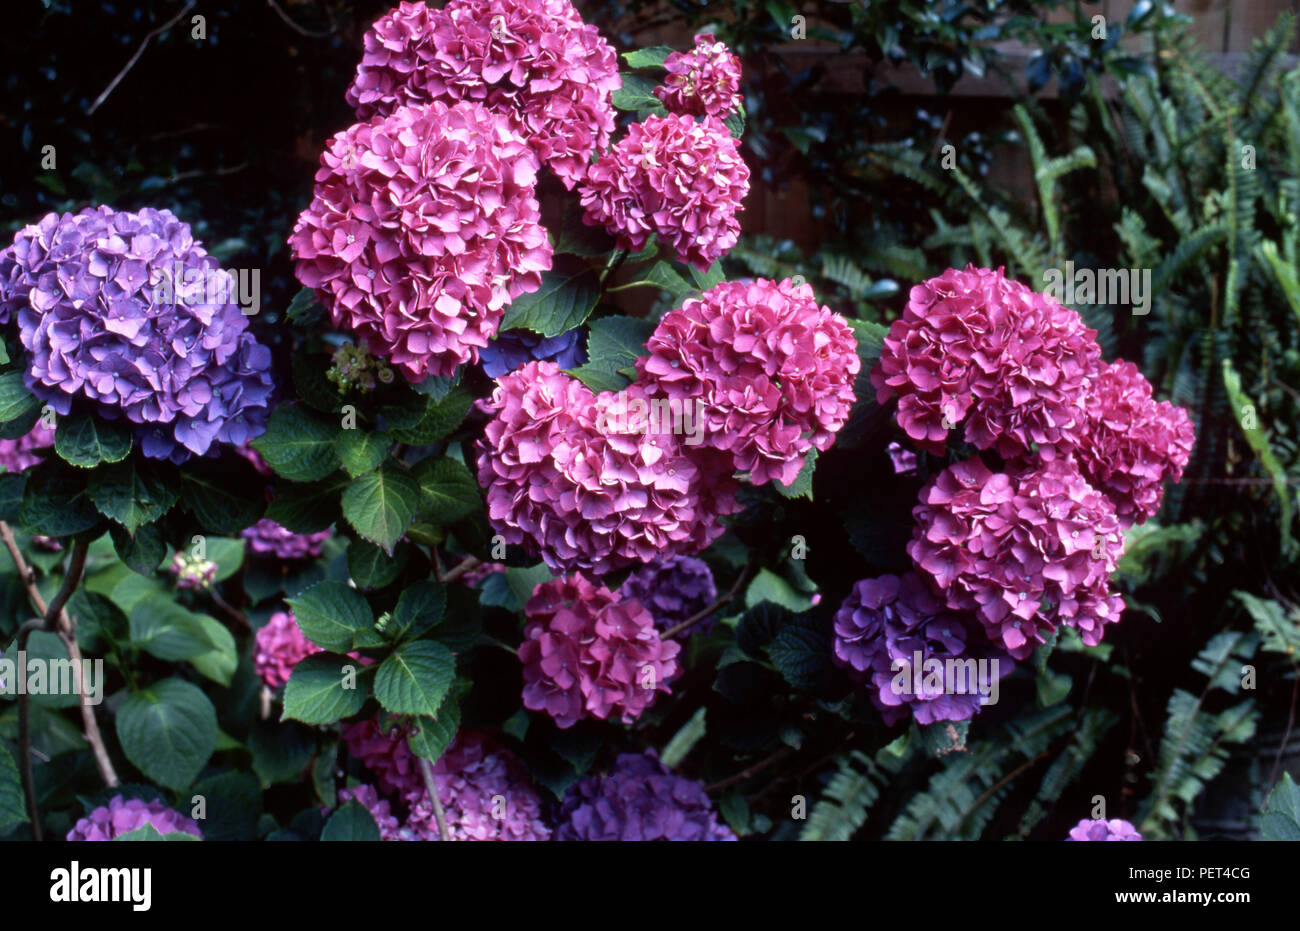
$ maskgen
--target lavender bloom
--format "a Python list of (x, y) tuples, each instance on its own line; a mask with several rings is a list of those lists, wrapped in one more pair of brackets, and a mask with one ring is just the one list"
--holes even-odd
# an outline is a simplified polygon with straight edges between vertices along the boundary
[(493, 378), (498, 378), (511, 372), (530, 361), (555, 361), (562, 370), (572, 369), (585, 362), (585, 354), (579, 344), (580, 330), (573, 329), (554, 337), (544, 337), (526, 330), (511, 330), (499, 333), (495, 339), (478, 351), (484, 373)]
[[(633, 571), (621, 585), (620, 596), (624, 599), (636, 599), (651, 613), (657, 626), (662, 629), (669, 628), (693, 616), (713, 603), (717, 596), (716, 586), (710, 569), (704, 561), (690, 556), (677, 556), (657, 560)], [(690, 633), (704, 633), (712, 626), (713, 618), (707, 617), (690, 628)]]
[(1067, 841), (1142, 841), (1141, 835), (1131, 823), (1123, 819), (1099, 820), (1082, 819), (1069, 833)]
[(720, 822), (702, 785), (698, 782), (672, 774), (658, 759), (652, 750), (641, 754), (622, 754), (617, 759), (613, 770), (605, 777), (590, 777), (570, 787), (562, 804), (555, 839), (565, 841), (719, 841), (736, 840), (734, 833)]
[(66, 841), (108, 841), (148, 824), (155, 828), (160, 834), (186, 833), (202, 839), (202, 834), (196, 822), (167, 807), (158, 798), (147, 803), (139, 799), (125, 800), (121, 794), (111, 798), (108, 806), (101, 806), (90, 812), (88, 816), (79, 820), (66, 836)]
[(241, 535), (254, 555), (275, 557), (281, 560), (293, 560), (318, 557), (322, 551), (323, 543), (332, 536), (332, 529), (310, 534), (296, 534), (272, 520), (264, 518), (242, 531)]
[(0, 252), (0, 324), (16, 316), (20, 338), (29, 355), (25, 379), (30, 390), (59, 414), (69, 414), (74, 399), (88, 400), (105, 419), (128, 418), (146, 456), (182, 463), (192, 455), (205, 455), (216, 442), (240, 444), (264, 431), (267, 404), (272, 389), (269, 350), (256, 341), (238, 304), (236, 281), (193, 239), (190, 228), (168, 211), (144, 208), (137, 214), (102, 206), (71, 214), (51, 214), (19, 231), (10, 247)]

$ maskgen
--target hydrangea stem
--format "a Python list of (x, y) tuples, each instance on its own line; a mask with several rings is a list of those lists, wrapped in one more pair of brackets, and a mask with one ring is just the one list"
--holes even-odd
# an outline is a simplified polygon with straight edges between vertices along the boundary
[(434, 812), (440, 838), (443, 842), (452, 840), (446, 823), (445, 814), (438, 795), (431, 764), (427, 759), (420, 757), (418, 761), (421, 773), (430, 802)]

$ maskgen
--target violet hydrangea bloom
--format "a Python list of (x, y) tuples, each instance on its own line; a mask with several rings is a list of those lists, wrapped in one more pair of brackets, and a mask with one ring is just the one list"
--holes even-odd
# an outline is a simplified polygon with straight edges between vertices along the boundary
[(293, 560), (318, 557), (322, 552), (324, 542), (333, 535), (330, 529), (310, 534), (300, 534), (292, 532), (269, 518), (264, 518), (244, 529), (241, 535), (254, 555), (269, 556), (282, 560)]
[[(688, 619), (711, 605), (717, 598), (716, 587), (711, 570), (703, 560), (689, 556), (675, 556), (661, 559), (634, 570), (620, 587), (619, 596), (625, 599), (635, 599), (650, 612), (659, 628), (668, 628)], [(688, 632), (703, 632), (712, 624), (712, 618), (705, 618), (690, 628)]]
[(710, 33), (702, 33), (695, 36), (695, 48), (689, 52), (672, 52), (665, 58), (664, 65), (668, 73), (662, 85), (654, 88), (653, 93), (670, 112), (701, 116), (714, 116), (725, 119), (740, 103), (739, 87), (741, 74), (740, 59)]
[(893, 724), (910, 713), (918, 724), (967, 720), (981, 709), (983, 696), (991, 696), (997, 680), (1012, 670), (1011, 658), (989, 643), (978, 623), (967, 615), (947, 611), (917, 574), (910, 572), (901, 577), (889, 575), (858, 581), (834, 618), (834, 654), (837, 663), (850, 669), (854, 676), (869, 683), (870, 696), (887, 724)]
[(625, 137), (598, 159), (579, 188), (586, 225), (605, 227), (617, 240), (618, 248), (640, 251), (653, 233), (674, 250), (679, 260), (704, 271), (736, 245), (741, 227), (736, 217), (749, 190), (749, 171), (740, 154), (738, 143), (721, 121), (711, 116), (698, 123), (685, 113), (664, 116), (648, 115), (643, 122), (631, 124)]
[(561, 372), (555, 362), (531, 362), (499, 380), (490, 408), (494, 413), (479, 447), (478, 480), (486, 490), (489, 520), (507, 543), (526, 543), (536, 548), (554, 573), (585, 569), (600, 575), (631, 564), (704, 549), (723, 532), (720, 517), (738, 511), (730, 469), (718, 460), (726, 456), (672, 432), (672, 424), (650, 423), (644, 391), (634, 384), (623, 392), (594, 395), (583, 383)]
[(61, 415), (69, 414), (74, 398), (89, 401), (101, 417), (129, 420), (146, 456), (182, 463), (192, 455), (205, 455), (217, 441), (239, 445), (265, 430), (266, 408), (271, 391), (270, 352), (248, 332), (248, 320), (233, 299), (239, 293), (234, 279), (193, 239), (190, 227), (168, 211), (145, 208), (136, 213), (100, 206), (72, 214), (52, 214), (18, 232), (12, 245), (0, 253), (0, 323), (16, 315), (20, 339), (30, 358), (24, 380), (33, 393)]
[(1141, 835), (1131, 823), (1123, 819), (1099, 820), (1082, 819), (1069, 833), (1067, 841), (1142, 841)]
[(678, 402), (705, 424), (704, 444), (729, 452), (737, 470), (749, 471), (752, 484), (759, 485), (775, 479), (786, 485), (794, 481), (811, 449), (826, 450), (847, 419), (855, 399), (853, 386), (860, 364), (852, 331), (843, 317), (818, 304), (809, 285), (759, 279), (749, 284), (722, 282), (663, 317), (646, 345), (649, 354), (636, 362), (639, 379), (650, 394)]
[(1037, 445), (1074, 445), (1082, 427), (1089, 374), (1101, 356), (1094, 332), (1086, 327), (1078, 313), (1006, 276), (1003, 272), (969, 267), (963, 271), (952, 269), (912, 289), (904, 315), (892, 324), (871, 379), (881, 405), (898, 394), (897, 422), (919, 447), (942, 454), (950, 428), (965, 423), (963, 438), (981, 449), (994, 448), (1005, 457), (1027, 454)]
[(458, 365), (472, 361), (496, 332), (508, 304), (521, 293), (536, 291), (552, 259), (552, 248), (541, 222), (534, 190), (537, 159), (504, 117), (468, 100), (449, 107), (440, 101), (423, 107), (399, 107), (387, 116), (356, 124), (335, 136), (322, 155), (311, 203), (298, 219), (289, 241), (299, 281), (315, 290), (336, 326), (348, 329), (413, 382), (451, 374)]
[(630, 724), (651, 704), (658, 692), (671, 693), (667, 683), (681, 672), (676, 657), (681, 649), (678, 643), (661, 639), (650, 615), (637, 600), (622, 600), (608, 589), (576, 575), (538, 585), (524, 610), (528, 620), (518, 654), (523, 667), (523, 705), (529, 709), (548, 713), (560, 728), (568, 728), (586, 716), (604, 720), (612, 716)]
[(484, 373), (494, 379), (510, 373), (529, 361), (554, 361), (561, 369), (570, 370), (585, 362), (585, 356), (580, 345), (580, 330), (576, 328), (554, 337), (545, 337), (527, 330), (511, 330), (499, 333), (496, 338), (480, 350), (479, 355)]
[(584, 175), (593, 154), (605, 149), (616, 124), (611, 94), (621, 86), (615, 52), (594, 27), (584, 23), (570, 0), (450, 0), (442, 10), (406, 1), (379, 19), (364, 36), (364, 55), (346, 97), (361, 119), (390, 114), (399, 106), (466, 100), (479, 102), (508, 119), (511, 126), (570, 190)]
[(97, 807), (86, 816), (78, 820), (66, 836), (66, 841), (110, 841), (117, 837), (149, 824), (161, 834), (186, 833), (202, 839), (202, 834), (196, 822), (167, 807), (159, 798), (147, 803), (139, 799), (125, 799), (121, 794), (112, 798), (107, 806)]
[(395, 841), (403, 839), (401, 822), (392, 812), (392, 806), (389, 800), (380, 797), (374, 786), (363, 784), (350, 789), (341, 789), (338, 793), (338, 804), (340, 808), (349, 801), (355, 801), (367, 810), (375, 821), (382, 841)]
[(924, 488), (913, 514), (917, 523), (908, 551), (918, 569), (927, 574), (952, 610), (974, 612), (990, 638), (1017, 659), (1025, 659), (1061, 622), (1077, 628), (1086, 644), (1095, 645), (1102, 639), (1104, 625), (1119, 620), (1123, 599), (1109, 590), (1109, 578), (1122, 554), (1124, 542), (1113, 504), (1088, 484), (1070, 459), (1034, 460), (1009, 473), (994, 473), (977, 457), (947, 468)]
[(0, 465), (7, 473), (17, 473), (41, 462), (43, 457), (37, 454), (53, 446), (55, 431), (45, 425), (43, 420), (38, 420), (28, 433), (16, 439), (0, 439)]
[(562, 803), (555, 839), (562, 841), (735, 841), (735, 834), (720, 821), (702, 785), (698, 782), (671, 773), (651, 750), (641, 754), (620, 754), (608, 775), (589, 777), (570, 787)]
[(255, 636), (254, 657), (255, 670), (264, 683), (271, 689), (277, 689), (288, 681), (297, 663), (308, 656), (323, 650), (304, 635), (292, 613), (275, 612), (264, 626), (258, 629)]

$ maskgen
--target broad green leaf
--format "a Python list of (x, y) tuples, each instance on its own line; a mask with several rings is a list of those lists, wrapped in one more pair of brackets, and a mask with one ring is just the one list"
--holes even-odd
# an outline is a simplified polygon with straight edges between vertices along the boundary
[(203, 839), (182, 831), (161, 834), (151, 823), (146, 823), (140, 827), (112, 838), (113, 842), (197, 842)]
[(371, 433), (358, 429), (349, 429), (341, 431), (336, 441), (336, 452), (345, 469), (350, 476), (354, 477), (376, 469), (384, 461), (391, 446), (391, 441), (386, 433)]
[(102, 463), (114, 463), (123, 460), (130, 452), (132, 445), (132, 434), (125, 420), (106, 421), (88, 413), (76, 412), (58, 420), (55, 439), (55, 449), (59, 456), (71, 464), (80, 468), (91, 468)]
[(443, 618), (447, 603), (446, 587), (440, 583), (425, 581), (416, 583), (405, 590), (399, 598), (391, 616), (389, 630), (394, 637), (405, 639), (415, 638), (437, 625)]
[(612, 293), (642, 287), (652, 287), (667, 292), (675, 304), (697, 289), (684, 278), (667, 261), (659, 261), (650, 267), (642, 278), (608, 289)]
[(420, 498), (419, 513), (426, 519), (445, 526), (456, 522), (477, 510), (482, 505), (478, 485), (473, 476), (461, 462), (447, 457), (439, 457), (421, 461), (413, 470), (412, 475), (419, 486)]
[[(26, 647), (26, 656), (30, 669), (38, 674), (39, 678), (27, 677), (26, 688), (32, 704), (50, 708), (74, 708), (79, 702), (76, 690), (75, 671), (66, 648), (60, 638), (52, 632), (36, 631), (31, 634)], [(94, 682), (86, 681), (82, 684), (88, 688), (93, 687)], [(36, 667), (30, 666), (33, 660), (37, 661)]]
[(217, 645), (210, 638), (198, 615), (177, 603), (166, 593), (159, 592), (142, 598), (129, 613), (131, 645), (158, 658), (169, 661), (184, 661), (213, 650)]
[(451, 685), (455, 671), (455, 660), (450, 650), (440, 643), (429, 641), (414, 641), (401, 645), (381, 663), (375, 677), (375, 696), (386, 710), (399, 714), (436, 715)]
[(638, 318), (617, 316), (598, 319), (590, 325), (588, 343), (588, 362), (569, 373), (577, 377), (593, 391), (619, 390), (627, 386), (631, 379), (622, 372), (632, 368), (639, 357), (645, 354), (645, 343), (654, 330), (653, 322)]
[(811, 599), (793, 588), (789, 582), (767, 569), (762, 569), (750, 583), (746, 591), (745, 606), (751, 608), (764, 601), (771, 601), (796, 613), (807, 610), (811, 605)]
[(460, 712), (458, 704), (453, 700), (444, 700), (436, 717), (422, 716), (416, 718), (407, 738), (409, 748), (416, 755), (435, 763), (455, 737), (460, 724)]
[(12, 753), (4, 742), (0, 742), (0, 835), (6, 834), (16, 827), (29, 821), (27, 814), (20, 774)]
[(350, 482), (350, 478), (342, 472), (337, 472), (318, 482), (308, 483), (280, 482), (276, 494), (267, 509), (266, 517), (297, 533), (315, 533), (325, 530), (341, 517), (340, 499)]
[(792, 483), (787, 486), (781, 484), (778, 480), (772, 483), (779, 494), (787, 498), (805, 498), (812, 501), (813, 495), (813, 474), (815, 470), (819, 451), (815, 447), (808, 452), (803, 465)]
[(238, 666), (238, 653), (233, 636), (228, 628), (210, 616), (202, 614), (195, 614), (205, 636), (212, 645), (211, 649), (189, 659), (190, 665), (203, 676), (224, 686), (229, 687)]
[(167, 482), (150, 466), (127, 461), (95, 470), (91, 475), (88, 490), (91, 501), (100, 512), (120, 524), (132, 535), (144, 524), (152, 523), (167, 513), (179, 497), (178, 490)]
[(332, 724), (361, 710), (368, 696), (367, 680), (357, 660), (336, 653), (324, 652), (307, 656), (296, 665), (285, 688), (283, 720), (296, 720), (308, 724)]
[(0, 375), (0, 422), (6, 423), (29, 415), (32, 410), (38, 410), (41, 402), (26, 388), (22, 371), (10, 371)]
[(347, 551), (347, 562), (349, 575), (359, 587), (366, 589), (377, 589), (385, 587), (394, 581), (404, 569), (409, 559), (410, 547), (402, 542), (397, 545), (392, 555), (385, 554), (383, 550), (367, 541), (358, 539), (350, 542)]
[(326, 579), (287, 601), (302, 632), (309, 640), (326, 650), (345, 651), (351, 649), (358, 630), (373, 628), (374, 615), (363, 597), (343, 582)]
[(140, 528), (133, 537), (123, 526), (112, 524), (109, 528), (111, 538), (118, 558), (135, 572), (145, 576), (152, 576), (166, 555), (167, 548), (156, 526), (148, 525)]
[(277, 474), (289, 480), (307, 482), (321, 479), (340, 466), (334, 445), (341, 428), (303, 407), (296, 405), (282, 405), (271, 414), (266, 432), (252, 442), (253, 446)]
[(599, 280), (594, 272), (588, 268), (580, 266), (578, 271), (566, 273), (554, 269), (544, 275), (540, 289), (535, 292), (520, 295), (509, 306), (499, 328), (502, 332), (514, 329), (526, 329), (547, 337), (555, 337), (583, 324), (596, 306), (600, 296)]
[(89, 530), (101, 521), (101, 517), (89, 499), (84, 476), (78, 476), (48, 463), (33, 470), (28, 479), (19, 511), (20, 521), (24, 529), (33, 534), (56, 537), (67, 536)]
[(1300, 788), (1292, 779), (1289, 773), (1284, 773), (1281, 780), (1270, 790), (1260, 822), (1261, 839), (1267, 841), (1300, 841)]
[(236, 456), (218, 464), (189, 462), (178, 472), (181, 484), (181, 503), (194, 517), (202, 529), (221, 534), (237, 533), (257, 521), (263, 510), (262, 488), (266, 482), (251, 466)]
[(264, 786), (296, 781), (310, 762), (317, 745), (316, 737), (311, 729), (293, 722), (285, 723), (257, 722), (249, 733), (248, 748), (251, 755), (253, 768)]
[[(390, 426), (393, 437), (398, 441), (412, 445), (427, 445), (439, 441), (461, 425), (473, 402), (473, 396), (464, 388), (453, 388), (440, 399), (426, 396), (418, 396), (425, 402), (415, 418), (404, 421), (390, 418)], [(390, 407), (385, 414), (394, 413)]]
[(627, 111), (647, 111), (663, 115), (666, 111), (661, 102), (651, 93), (658, 83), (655, 79), (639, 74), (622, 74), (622, 87), (612, 94), (612, 103), (617, 109)]
[(655, 46), (625, 52), (622, 56), (629, 68), (636, 69), (662, 68), (668, 55), (673, 53), (674, 49), (668, 46)]
[(304, 287), (294, 296), (285, 312), (285, 317), (288, 322), (297, 326), (309, 329), (323, 323), (327, 313), (324, 307), (320, 305), (313, 290)]
[(688, 755), (690, 751), (706, 734), (706, 709), (701, 706), (672, 738), (665, 747), (660, 757), (664, 766), (673, 769)]
[(380, 831), (373, 817), (367, 809), (355, 801), (349, 801), (330, 816), (324, 827), (320, 840), (328, 842), (377, 842), (381, 840)]
[(342, 497), (342, 514), (359, 535), (390, 553), (411, 524), (420, 505), (420, 489), (415, 480), (391, 461), (375, 471), (360, 476), (352, 481)]
[(218, 729), (215, 710), (211, 702), (199, 688), (177, 677), (156, 682), (144, 690), (131, 693), (118, 710), (116, 717), (116, 731), (124, 753), (131, 762), (152, 781), (171, 789), (180, 790), (190, 785), (211, 756), (215, 748)]

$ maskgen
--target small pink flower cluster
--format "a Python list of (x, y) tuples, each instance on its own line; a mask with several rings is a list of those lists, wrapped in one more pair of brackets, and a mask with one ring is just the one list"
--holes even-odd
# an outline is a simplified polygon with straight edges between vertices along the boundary
[(159, 798), (146, 803), (139, 799), (127, 799), (120, 795), (115, 795), (106, 806), (100, 806), (92, 810), (86, 817), (79, 819), (66, 836), (66, 841), (110, 841), (117, 837), (140, 828), (147, 824), (151, 826), (161, 834), (185, 833), (201, 839), (202, 833), (196, 822), (167, 807)]
[(576, 575), (538, 585), (524, 611), (529, 619), (518, 654), (524, 669), (523, 703), (526, 708), (547, 713), (564, 729), (589, 716), (603, 720), (616, 715), (625, 723), (631, 723), (649, 706), (658, 692), (669, 693), (668, 682), (681, 671), (675, 659), (681, 648), (677, 642), (661, 640), (650, 613), (635, 599), (622, 600), (608, 589)]
[(288, 681), (296, 664), (305, 657), (323, 651), (304, 635), (291, 612), (274, 612), (266, 624), (255, 633), (254, 658), (255, 670), (264, 683), (271, 689), (277, 689)]
[(509, 118), (511, 127), (570, 190), (582, 178), (593, 155), (606, 147), (616, 122), (611, 97), (621, 86), (615, 52), (594, 27), (585, 24), (569, 0), (450, 0), (442, 10), (405, 1), (375, 22), (364, 38), (364, 55), (346, 97), (361, 119), (389, 115), (401, 106), (465, 100), (479, 102)]
[(316, 291), (337, 326), (346, 327), (416, 383), (431, 375), (448, 375), (460, 364), (477, 360), (477, 352), (496, 332), (507, 306), (516, 296), (540, 288), (541, 273), (551, 268), (552, 251), (534, 194), (536, 158), (505, 117), (467, 100), (450, 107), (440, 101), (424, 107), (399, 107), (391, 115), (353, 126), (335, 136), (323, 154), (311, 204), (300, 216), (289, 240), (300, 282)]
[(592, 165), (586, 182), (579, 187), (586, 225), (603, 225), (624, 249), (640, 251), (654, 232), (685, 262), (705, 271), (737, 243), (741, 227), (735, 216), (749, 190), (749, 170), (740, 155), (737, 141), (719, 119), (711, 116), (698, 123), (686, 113), (652, 116), (630, 126), (627, 135)]
[(41, 462), (43, 457), (38, 454), (47, 451), (54, 443), (55, 431), (39, 419), (29, 432), (16, 439), (0, 439), (0, 465), (7, 473), (17, 473)]
[(637, 361), (637, 374), (649, 393), (689, 405), (702, 401), (706, 443), (731, 454), (736, 470), (749, 473), (752, 484), (763, 485), (774, 478), (787, 486), (795, 479), (811, 449), (827, 450), (846, 421), (855, 400), (853, 386), (860, 364), (852, 331), (844, 319), (816, 301), (810, 285), (759, 279), (750, 283), (722, 282), (663, 317), (647, 344), (648, 355)]
[(242, 531), (241, 535), (254, 555), (274, 557), (281, 560), (293, 560), (318, 557), (322, 551), (324, 542), (332, 536), (332, 530), (327, 530), (310, 534), (296, 534), (270, 519), (264, 518)]
[(663, 83), (652, 91), (670, 112), (724, 118), (737, 108), (740, 102), (739, 88), (741, 73), (740, 59), (710, 33), (703, 33), (695, 35), (695, 48), (689, 52), (673, 52), (666, 57), (664, 64), (668, 74)]

